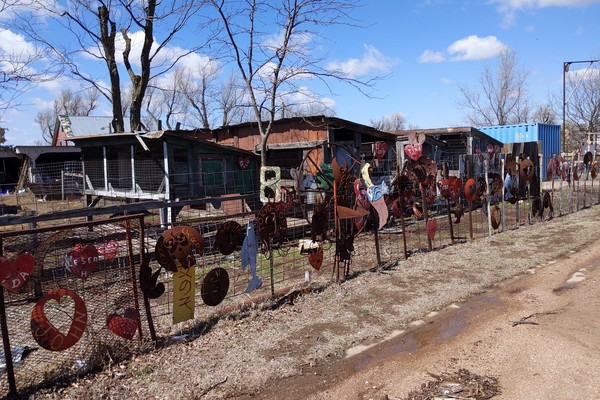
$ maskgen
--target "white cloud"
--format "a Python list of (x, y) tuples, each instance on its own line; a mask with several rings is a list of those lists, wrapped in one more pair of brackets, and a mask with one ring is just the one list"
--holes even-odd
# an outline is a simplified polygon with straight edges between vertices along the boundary
[(380, 51), (373, 46), (369, 45), (364, 45), (365, 50), (362, 59), (352, 58), (342, 62), (336, 61), (330, 63), (327, 67), (327, 69), (340, 71), (348, 75), (348, 77), (353, 78), (364, 76), (372, 72), (381, 72), (386, 73), (390, 71), (391, 67), (398, 63), (397, 60), (387, 57)]
[(0, 50), (1, 50), (12, 55), (17, 55), (21, 54), (26, 55), (32, 55), (36, 53), (36, 49), (34, 45), (26, 40), (24, 36), (13, 32), (7, 29), (0, 29)]
[(445, 55), (441, 52), (436, 52), (428, 50), (425, 50), (421, 55), (419, 58), (419, 62), (422, 63), (440, 63), (446, 61), (446, 59)]
[(508, 47), (494, 36), (480, 37), (476, 35), (471, 35), (467, 37), (456, 41), (447, 48), (446, 53), (427, 50), (424, 51), (419, 58), (419, 63), (439, 63), (447, 61), (468, 61), (489, 59), (495, 57)]
[(440, 81), (444, 84), (450, 85), (454, 84), (454, 80), (447, 78), (441, 78)]
[(463, 61), (482, 60), (495, 57), (508, 47), (500, 41), (494, 36), (488, 36), (481, 38), (475, 35), (472, 35), (456, 41), (447, 48), (448, 52), (451, 56), (451, 61)]
[(533, 10), (551, 7), (569, 7), (573, 8), (578, 7), (583, 7), (594, 4), (599, 4), (600, 0), (487, 0), (491, 4), (496, 4), (498, 12), (503, 15), (503, 26), (510, 26), (514, 24), (516, 13), (529, 10)]

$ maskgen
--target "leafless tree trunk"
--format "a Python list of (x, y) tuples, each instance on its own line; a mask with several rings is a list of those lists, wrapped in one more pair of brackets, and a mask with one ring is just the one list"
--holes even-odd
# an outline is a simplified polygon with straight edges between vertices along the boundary
[(527, 95), (527, 83), (528, 73), (519, 68), (514, 50), (505, 50), (501, 54), (494, 70), (490, 65), (485, 65), (477, 87), (460, 86), (460, 90), (463, 97), (458, 101), (458, 105), (466, 109), (468, 113), (467, 119), (473, 126), (515, 124), (528, 122), (531, 108), (531, 101)]
[[(261, 138), (261, 164), (267, 165), (267, 143), (274, 120), (280, 113), (282, 104), (286, 103), (283, 98), (299, 91), (299, 80), (312, 78), (323, 81), (334, 80), (346, 82), (361, 90), (372, 88), (373, 79), (362, 81), (351, 77), (343, 71), (327, 69), (323, 64), (323, 59), (317, 57), (313, 51), (314, 43), (307, 42), (319, 37), (318, 28), (334, 25), (351, 24), (350, 14), (358, 3), (353, 0), (334, 0), (330, 1), (310, 0), (279, 1), (255, 0), (234, 3), (221, 0), (209, 0), (218, 14), (219, 26), (215, 28), (217, 40), (220, 40), (226, 56), (235, 64), (246, 87), (246, 95), (258, 126)], [(276, 38), (266, 35), (265, 31), (276, 33)]]

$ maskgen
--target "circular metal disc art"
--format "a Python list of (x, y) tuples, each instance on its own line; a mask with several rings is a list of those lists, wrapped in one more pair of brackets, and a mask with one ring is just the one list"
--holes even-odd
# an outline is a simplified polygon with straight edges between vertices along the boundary
[(228, 255), (234, 252), (238, 246), (242, 246), (244, 240), (245, 234), (244, 230), (238, 222), (234, 221), (227, 221), (220, 226), (215, 236), (214, 249), (218, 249), (223, 255)]
[(203, 280), (201, 288), (201, 296), (205, 304), (209, 306), (216, 306), (222, 302), (228, 292), (229, 286), (229, 277), (227, 271), (221, 267), (217, 267), (207, 273)]

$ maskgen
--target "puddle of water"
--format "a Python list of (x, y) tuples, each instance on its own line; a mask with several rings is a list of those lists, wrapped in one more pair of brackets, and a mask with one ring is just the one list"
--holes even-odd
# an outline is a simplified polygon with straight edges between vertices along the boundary
[(436, 316), (434, 320), (414, 329), (407, 333), (385, 341), (374, 346), (370, 346), (362, 352), (354, 352), (353, 356), (347, 359), (350, 363), (350, 369), (356, 372), (367, 368), (371, 365), (378, 363), (385, 359), (395, 357), (401, 354), (409, 354), (429, 345), (452, 339), (469, 326), (469, 315), (473, 312), (500, 301), (499, 297), (491, 296), (480, 296), (465, 303), (461, 307), (441, 312)]

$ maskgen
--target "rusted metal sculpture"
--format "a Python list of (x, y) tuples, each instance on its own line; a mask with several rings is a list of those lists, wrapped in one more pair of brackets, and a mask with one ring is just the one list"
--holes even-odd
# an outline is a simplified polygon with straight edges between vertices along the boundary
[(235, 221), (225, 221), (219, 228), (216, 234), (213, 248), (219, 250), (224, 255), (228, 255), (234, 252), (239, 247), (242, 245), (245, 237), (245, 232), (241, 225)]
[(311, 240), (316, 241), (318, 235), (322, 241), (327, 240), (327, 232), (329, 225), (329, 220), (327, 211), (325, 205), (322, 203), (317, 203), (314, 208), (311, 223)]
[(273, 239), (278, 239), (279, 243), (283, 243), (285, 241), (287, 233), (287, 220), (284, 212), (278, 207), (276, 203), (266, 203), (261, 208), (257, 216), (257, 232), (263, 246), (263, 250), (270, 250)]
[(150, 266), (150, 257), (144, 254), (142, 263), (140, 267), (140, 286), (144, 295), (151, 299), (156, 299), (160, 297), (165, 291), (165, 287), (164, 283), (158, 281), (160, 274), (162, 271), (162, 265), (156, 271), (152, 271), (152, 268)]
[(165, 231), (158, 239), (155, 248), (155, 254), (160, 265), (171, 272), (177, 272), (179, 267), (188, 268), (196, 265), (196, 261), (194, 251), (201, 256), (204, 252), (204, 238), (197, 230), (189, 226), (178, 226)]
[(203, 280), (201, 288), (201, 296), (205, 304), (209, 306), (216, 306), (222, 302), (226, 296), (229, 288), (230, 283), (229, 276), (226, 270), (218, 266), (207, 273)]

